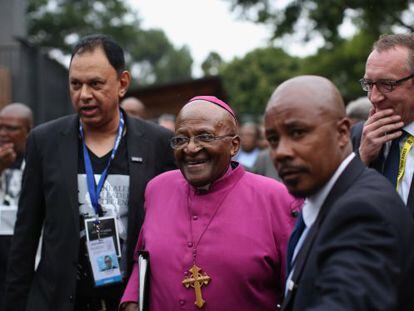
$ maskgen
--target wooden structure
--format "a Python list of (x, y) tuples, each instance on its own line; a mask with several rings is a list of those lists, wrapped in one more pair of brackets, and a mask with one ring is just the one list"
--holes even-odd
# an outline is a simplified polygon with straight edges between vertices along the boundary
[(11, 102), (11, 78), (10, 71), (6, 68), (1, 68), (0, 66), (0, 108)]
[(220, 77), (215, 76), (198, 79), (161, 85), (151, 86), (139, 89), (130, 90), (127, 95), (135, 97), (142, 101), (146, 107), (147, 119), (154, 119), (164, 113), (167, 113), (176, 115), (184, 104), (190, 99), (195, 96), (202, 95), (210, 95), (218, 97), (221, 99), (226, 100), (224, 89), (223, 89)]

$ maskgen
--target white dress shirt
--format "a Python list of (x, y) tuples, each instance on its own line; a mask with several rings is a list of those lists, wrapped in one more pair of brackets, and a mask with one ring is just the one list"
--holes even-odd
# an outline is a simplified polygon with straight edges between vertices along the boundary
[[(404, 175), (401, 181), (398, 185), (398, 193), (406, 205), (407, 203), (410, 189), (414, 171), (414, 146), (410, 150), (407, 156), (405, 167)], [(414, 137), (414, 122), (410, 123), (402, 129), (409, 134)], [(401, 150), (408, 137), (407, 137), (400, 142), (400, 150)]]
[(285, 291), (285, 296), (290, 288), (292, 288), (293, 284), (291, 280), (295, 266), (296, 257), (308, 233), (310, 228), (315, 221), (323, 204), (335, 183), (339, 177), (351, 161), (356, 155), (352, 153), (344, 159), (330, 179), (319, 191), (305, 200), (302, 210), (302, 214), (304, 222), (306, 227), (301, 236), (295, 248), (292, 260), (293, 263), (291, 271), (287, 278), (286, 286)]

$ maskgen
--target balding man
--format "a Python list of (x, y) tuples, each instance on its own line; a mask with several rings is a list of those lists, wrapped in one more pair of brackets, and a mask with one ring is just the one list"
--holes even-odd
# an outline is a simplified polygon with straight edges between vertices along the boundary
[(128, 97), (121, 101), (120, 105), (125, 111), (128, 115), (138, 118), (145, 119), (146, 115), (145, 109), (145, 105), (138, 99), (134, 97)]
[(414, 273), (414, 250), (412, 243), (414, 236), (414, 224), (398, 195), (384, 177), (367, 167), (352, 153), (349, 135), (350, 122), (345, 116), (344, 104), (337, 88), (327, 79), (316, 76), (301, 76), (286, 81), (275, 90), (266, 109), (265, 121), (266, 135), (270, 145), (272, 158), (281, 177), (291, 194), (306, 199), (300, 216), (290, 239), (288, 250), (288, 277), (286, 295), (282, 310), (400, 310), (414, 310), (414, 297), (412, 293), (412, 277)]
[[(175, 136), (170, 140), (179, 169), (152, 179), (146, 190), (146, 216), (137, 247), (149, 252), (151, 271), (149, 279), (149, 311), (175, 310), (181, 308), (192, 310), (199, 308), (218, 311), (238, 310), (243, 311), (273, 311), (281, 300), (285, 275), (285, 248), (293, 221), (292, 212), (298, 208), (299, 202), (290, 196), (283, 185), (271, 179), (246, 172), (240, 164), (231, 160), (241, 146), (235, 116), (230, 107), (222, 101), (212, 96), (200, 96), (193, 99), (183, 107), (177, 118)], [(136, 264), (122, 300), (127, 310), (137, 310), (139, 272)]]
[(235, 157), (235, 160), (242, 164), (246, 168), (250, 170), (252, 169), (256, 161), (258, 156), (260, 153), (260, 149), (258, 148), (258, 144), (260, 137), (260, 130), (256, 123), (251, 122), (247, 122), (240, 127), (240, 131), (241, 147), (238, 153)]
[(22, 174), (24, 163), (23, 159), (27, 137), (33, 125), (33, 118), (31, 109), (25, 105), (20, 103), (13, 103), (4, 107), (0, 112), (0, 210), (0, 307), (3, 299), (3, 288), (5, 277), (10, 245), (15, 223), (18, 199), (20, 194)]

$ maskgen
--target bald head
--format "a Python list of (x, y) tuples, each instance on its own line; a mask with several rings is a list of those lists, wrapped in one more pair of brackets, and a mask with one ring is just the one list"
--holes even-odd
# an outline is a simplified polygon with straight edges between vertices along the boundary
[(138, 99), (134, 97), (129, 97), (122, 100), (122, 101), (120, 105), (127, 113), (128, 114), (134, 117), (141, 118), (145, 118), (146, 115), (145, 110), (145, 105)]
[(177, 123), (181, 120), (192, 116), (195, 112), (200, 115), (203, 115), (205, 119), (215, 123), (220, 127), (225, 127), (231, 132), (235, 134), (238, 133), (238, 127), (236, 121), (234, 117), (230, 112), (215, 104), (211, 102), (203, 100), (195, 100), (190, 102), (183, 106), (177, 117)]
[(281, 103), (281, 98), (286, 98), (291, 102), (300, 103), (311, 107), (316, 110), (327, 114), (327, 117), (330, 116), (334, 118), (342, 118), (346, 116), (345, 106), (341, 94), (334, 84), (329, 80), (323, 77), (317, 76), (308, 75), (304, 76), (299, 76), (288, 80), (278, 86), (272, 95), (268, 103), (266, 110), (271, 109), (272, 107)]
[(33, 126), (33, 115), (31, 109), (27, 106), (21, 103), (12, 103), (8, 105), (7, 105), (0, 111), (0, 115), (1, 117), (10, 118), (10, 117), (19, 118), (23, 120), (26, 125), (28, 131), (30, 131)]
[(33, 117), (31, 109), (25, 105), (20, 103), (13, 103), (4, 107), (0, 112), (0, 144), (3, 145), (10, 144), (18, 155), (22, 155), (24, 153), (26, 141), (28, 135), (30, 131), (33, 126)]
[(349, 133), (350, 123), (346, 117), (344, 103), (338, 90), (329, 80), (318, 76), (299, 76), (283, 83), (276, 89), (269, 101), (265, 115), (265, 126), (266, 136), (269, 142), (273, 161), (282, 179), (292, 194), (301, 197), (306, 197), (315, 193), (325, 185), (342, 162), (351, 152)]

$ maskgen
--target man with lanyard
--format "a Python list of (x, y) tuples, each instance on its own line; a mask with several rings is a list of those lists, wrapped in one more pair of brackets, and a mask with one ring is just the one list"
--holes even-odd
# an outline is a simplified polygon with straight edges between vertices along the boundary
[[(143, 217), (143, 194), (147, 182), (161, 172), (174, 168), (174, 161), (168, 144), (171, 133), (154, 124), (128, 117), (119, 107), (119, 101), (125, 94), (130, 83), (130, 75), (126, 69), (122, 47), (105, 35), (93, 35), (84, 38), (74, 47), (69, 70), (69, 83), (71, 99), (77, 114), (59, 119), (37, 127), (28, 138), (27, 158), (14, 238), (12, 245), (6, 285), (5, 310), (116, 310), (124, 284), (121, 282), (130, 275), (134, 247)], [(33, 272), (34, 251), (43, 225), (42, 256), (37, 270)], [(109, 270), (105, 269), (105, 260), (109, 255), (116, 268)]]
[(353, 127), (352, 134), (353, 148), (363, 162), (381, 173), (391, 182), (398, 192), (412, 215), (414, 215), (414, 187), (412, 182), (414, 170), (414, 148), (411, 148), (414, 140), (414, 35), (410, 34), (383, 35), (374, 43), (372, 52), (368, 56), (365, 68), (365, 75), (360, 81), (363, 90), (367, 92), (372, 105), (368, 120), (364, 123), (359, 123)]
[(24, 166), (23, 158), (25, 150), (26, 139), (33, 125), (33, 117), (31, 109), (25, 105), (20, 103), (13, 103), (4, 107), (0, 112), (0, 208), (0, 307), (2, 303), (5, 277), (11, 239), (14, 231), (14, 225), (16, 217), (18, 199), (21, 191), (21, 185), (22, 173)]

